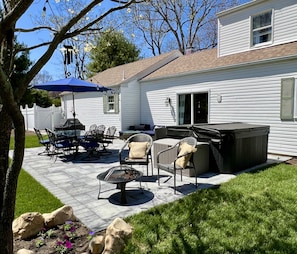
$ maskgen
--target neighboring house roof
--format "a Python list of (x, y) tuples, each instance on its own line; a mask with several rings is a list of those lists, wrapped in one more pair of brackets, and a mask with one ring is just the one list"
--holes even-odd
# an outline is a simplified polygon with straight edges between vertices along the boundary
[(104, 71), (97, 74), (89, 79), (91, 82), (95, 83), (100, 84), (107, 87), (116, 86), (129, 81), (133, 79), (140, 79), (144, 77), (159, 68), (171, 61), (182, 55), (178, 50), (175, 50), (170, 52), (149, 58), (144, 59), (134, 62), (110, 68)]
[(221, 57), (217, 56), (217, 48), (201, 51), (188, 55), (184, 55), (171, 62), (147, 76), (141, 80), (147, 80), (184, 75), (191, 73), (210, 71), (213, 71), (218, 69), (234, 67), (249, 64), (260, 63), (264, 61), (268, 61), (277, 60), (284, 58), (292, 57), (297, 58), (297, 42), (293, 42), (269, 47), (230, 55)]

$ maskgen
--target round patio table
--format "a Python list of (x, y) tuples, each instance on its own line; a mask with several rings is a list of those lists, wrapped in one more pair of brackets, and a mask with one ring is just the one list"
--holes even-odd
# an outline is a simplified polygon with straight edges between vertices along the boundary
[(143, 173), (127, 165), (120, 165), (111, 168), (104, 172), (97, 175), (97, 179), (99, 180), (99, 187), (98, 200), (100, 195), (101, 189), (101, 185), (100, 181), (103, 181), (117, 185), (117, 189), (120, 189), (121, 193), (121, 204), (127, 204), (126, 191), (125, 192), (126, 184), (127, 183), (140, 178), (141, 176), (142, 178)]

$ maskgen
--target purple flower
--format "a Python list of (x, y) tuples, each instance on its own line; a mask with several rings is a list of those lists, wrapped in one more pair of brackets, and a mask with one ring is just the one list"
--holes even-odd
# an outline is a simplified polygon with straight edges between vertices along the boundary
[(67, 240), (69, 240), (69, 236), (66, 234), (65, 236), (64, 234), (64, 239)]
[(72, 245), (70, 241), (66, 240), (65, 245), (65, 246), (67, 249), (71, 249), (72, 247)]
[(71, 233), (75, 232), (76, 229), (75, 226), (73, 226), (70, 228), (70, 232), (73, 232)]
[(56, 246), (59, 246), (63, 245), (63, 242), (59, 241), (58, 240), (56, 244), (58, 245)]
[(64, 223), (68, 224), (72, 224), (72, 221), (67, 221)]
[(89, 234), (91, 236), (92, 236), (96, 233), (94, 231), (90, 231)]

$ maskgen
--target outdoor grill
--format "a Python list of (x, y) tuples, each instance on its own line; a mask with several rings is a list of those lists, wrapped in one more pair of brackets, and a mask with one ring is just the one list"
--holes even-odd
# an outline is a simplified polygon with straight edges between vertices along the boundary
[(64, 123), (58, 126), (56, 126), (54, 130), (59, 134), (57, 135), (74, 136), (79, 136), (81, 130), (85, 130), (85, 126), (77, 119), (71, 118), (70, 119), (66, 119)]
[(55, 131), (68, 130), (85, 130), (85, 126), (77, 119), (71, 118), (70, 119), (66, 119), (65, 121), (62, 125), (55, 127)]

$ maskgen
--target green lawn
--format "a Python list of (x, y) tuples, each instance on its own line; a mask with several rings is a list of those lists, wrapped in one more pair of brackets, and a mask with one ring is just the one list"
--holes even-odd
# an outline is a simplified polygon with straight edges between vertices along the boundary
[[(42, 146), (41, 145), (38, 140), (37, 135), (36, 137), (35, 133), (29, 133), (31, 134), (27, 134), (25, 140), (25, 148), (29, 148), (36, 147)], [(10, 142), (10, 149), (13, 149), (14, 143), (14, 136), (12, 136)], [(45, 139), (47, 139), (47, 136), (44, 136)]]
[(297, 167), (291, 165), (281, 164), (258, 172), (242, 174), (229, 182), (216, 189), (210, 189), (200, 190), (178, 201), (166, 205), (162, 205), (128, 218), (127, 220), (134, 228), (132, 240), (127, 247), (125, 253), (209, 253), (213, 254), (224, 253), (296, 253), (297, 239)]
[(15, 217), (17, 217), (24, 213), (29, 212), (34, 212), (47, 213), (51, 212), (64, 205), (54, 196), (45, 188), (40, 184), (30, 175), (24, 170), (22, 170), (19, 177), (17, 191), (16, 204), (15, 213)]
[[(64, 205), (54, 196), (45, 188), (41, 185), (32, 177), (26, 171), (22, 169), (19, 176), (18, 183), (16, 201), (15, 214), (15, 218), (26, 212), (34, 212), (47, 213), (51, 212)], [(40, 146), (36, 135), (26, 135), (25, 146), (27, 148), (33, 147)], [(11, 143), (11, 147), (13, 147), (13, 137)]]

